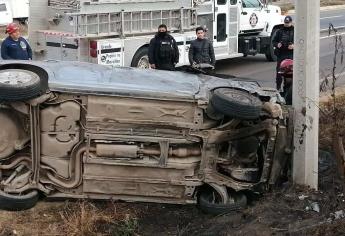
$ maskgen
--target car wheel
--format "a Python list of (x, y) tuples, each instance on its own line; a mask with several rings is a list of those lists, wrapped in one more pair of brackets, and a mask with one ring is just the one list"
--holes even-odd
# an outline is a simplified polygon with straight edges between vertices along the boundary
[(0, 101), (21, 101), (37, 97), (42, 94), (46, 91), (48, 87), (47, 83), (42, 80), (39, 75), (31, 71), (22, 69), (5, 69), (0, 71)]
[(274, 29), (272, 32), (270, 42), (269, 48), (268, 46), (265, 54), (267, 60), (271, 62), (273, 62), (277, 61), (277, 57), (274, 52), (273, 39), (275, 36), (278, 30), (279, 29)]
[(144, 47), (140, 49), (139, 49), (134, 56), (131, 65), (131, 67), (135, 67), (145, 69), (149, 69), (150, 67), (150, 65), (148, 55), (148, 47)]
[(38, 201), (39, 197), (38, 191), (34, 190), (31, 191), (27, 193), (19, 195), (10, 194), (3, 192), (5, 191), (0, 190), (0, 209), (4, 210), (13, 211), (17, 211), (29, 209), (35, 206)]
[(227, 116), (234, 118), (250, 120), (259, 118), (262, 108), (262, 104), (261, 100), (257, 97), (247, 92), (230, 88), (220, 88), (215, 90), (210, 102), (213, 107), (215, 111), (219, 112)]
[(213, 190), (207, 190), (209, 191), (204, 191), (199, 194), (198, 200), (199, 208), (204, 212), (209, 214), (218, 215), (227, 213), (245, 208), (247, 204), (247, 197), (243, 193), (235, 192), (230, 195), (231, 199), (229, 199), (229, 202), (225, 203), (222, 202), (221, 198), (217, 192)]

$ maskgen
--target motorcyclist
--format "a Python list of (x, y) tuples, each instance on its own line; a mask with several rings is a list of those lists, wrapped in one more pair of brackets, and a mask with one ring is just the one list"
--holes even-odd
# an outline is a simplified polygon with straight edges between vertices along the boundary
[(283, 90), (282, 94), (286, 101), (287, 106), (288, 105), (292, 105), (292, 101), (293, 75), (293, 60), (291, 59), (286, 59), (281, 62), (278, 73), (282, 78), (284, 84), (283, 86)]
[(294, 39), (294, 27), (292, 24), (292, 17), (290, 16), (286, 16), (284, 20), (284, 27), (283, 27), (277, 31), (277, 32), (273, 38), (273, 44), (275, 48), (275, 55), (277, 56), (276, 79), (276, 87), (279, 91), (281, 89), (282, 79), (279, 73), (278, 73), (281, 62), (286, 59), (293, 59)]

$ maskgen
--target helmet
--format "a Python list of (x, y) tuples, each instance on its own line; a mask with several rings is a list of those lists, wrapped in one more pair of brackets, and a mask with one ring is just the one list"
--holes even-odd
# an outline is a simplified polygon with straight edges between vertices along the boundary
[(18, 29), (19, 31), (19, 26), (15, 23), (11, 23), (7, 25), (6, 29), (6, 33), (11, 34), (17, 31)]
[(280, 65), (278, 73), (283, 76), (286, 77), (292, 77), (293, 75), (293, 60), (291, 59), (286, 59), (282, 61)]

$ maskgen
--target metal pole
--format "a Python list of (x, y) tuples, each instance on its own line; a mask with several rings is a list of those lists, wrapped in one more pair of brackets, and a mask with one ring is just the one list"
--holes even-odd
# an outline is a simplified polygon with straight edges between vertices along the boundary
[(318, 189), (318, 142), (319, 120), (319, 112), (318, 108), (319, 100), (319, 62), (320, 8), (320, 2), (315, 0), (295, 0), (296, 14), (295, 31), (294, 54), (294, 70), (293, 93), (293, 105), (295, 110), (294, 145), (293, 172), (293, 179), (295, 183), (307, 186), (314, 189)]

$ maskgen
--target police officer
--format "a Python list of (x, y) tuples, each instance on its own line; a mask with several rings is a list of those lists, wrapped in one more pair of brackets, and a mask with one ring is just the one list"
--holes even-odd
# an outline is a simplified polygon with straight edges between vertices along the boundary
[(196, 30), (197, 39), (193, 40), (191, 43), (189, 51), (189, 61), (192, 66), (196, 66), (198, 64), (209, 64), (213, 66), (214, 67), (216, 61), (215, 58), (214, 49), (212, 43), (206, 38), (205, 37), (205, 31), (203, 27), (197, 27)]
[(20, 36), (19, 26), (15, 23), (10, 23), (6, 28), (6, 33), (10, 35), (2, 42), (1, 47), (1, 55), (2, 59), (7, 60), (31, 60), (32, 58), (32, 52), (31, 48), (28, 43), (24, 38)]
[(179, 60), (179, 53), (176, 41), (167, 31), (167, 25), (161, 24), (158, 28), (158, 32), (155, 37), (151, 39), (149, 47), (149, 59), (150, 67), (154, 69), (167, 70), (175, 70), (175, 66)]
[(286, 16), (284, 20), (284, 27), (278, 30), (274, 38), (273, 39), (273, 44), (275, 48), (275, 53), (277, 57), (276, 78), (276, 85), (278, 90), (281, 90), (282, 78), (278, 72), (282, 61), (286, 59), (293, 59), (294, 39), (294, 27), (292, 24), (292, 20), (291, 16)]

